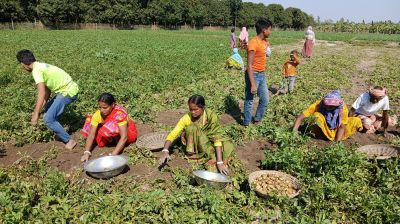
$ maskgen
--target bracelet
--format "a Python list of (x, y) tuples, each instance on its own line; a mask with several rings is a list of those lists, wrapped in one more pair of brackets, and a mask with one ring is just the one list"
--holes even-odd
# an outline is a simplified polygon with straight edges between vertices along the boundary
[(168, 152), (169, 154), (169, 150), (165, 148), (161, 151), (164, 152)]
[(219, 161), (215, 163), (218, 165), (224, 164), (224, 162), (223, 161)]
[(88, 154), (91, 155), (91, 152), (86, 150), (85, 152), (84, 150), (84, 154)]

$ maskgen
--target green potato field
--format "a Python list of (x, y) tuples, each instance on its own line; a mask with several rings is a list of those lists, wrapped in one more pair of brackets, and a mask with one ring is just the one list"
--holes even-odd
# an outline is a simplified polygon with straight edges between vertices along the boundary
[[(291, 128), (297, 115), (331, 90), (340, 90), (346, 103), (349, 107), (359, 95), (373, 85), (387, 87), (390, 100), (390, 115), (399, 115), (400, 103), (399, 73), (400, 35), (363, 35), (336, 33), (316, 33), (316, 44), (313, 57), (309, 60), (301, 59), (294, 93), (289, 95), (270, 96), (266, 115), (262, 123), (245, 128), (241, 124), (244, 95), (244, 74), (240, 71), (224, 69), (225, 62), (231, 53), (228, 30), (139, 30), (36, 30), (0, 31), (0, 223), (400, 223), (400, 170), (399, 157), (382, 161), (370, 160), (355, 151), (358, 146), (370, 144), (400, 144), (400, 127), (396, 126), (390, 130), (392, 138), (384, 138), (381, 134), (371, 135), (359, 133), (342, 143), (332, 143), (315, 139), (306, 127), (305, 133), (300, 135), (292, 133)], [(182, 115), (175, 111), (187, 110), (187, 98), (194, 94), (204, 95), (207, 106), (219, 114), (225, 132), (238, 147), (231, 163), (232, 184), (222, 190), (196, 185), (191, 174), (192, 170), (204, 168), (197, 164), (183, 159), (183, 145), (174, 145), (174, 161), (161, 171), (157, 170), (159, 153), (139, 149), (133, 144), (123, 151), (129, 158), (130, 171), (110, 180), (96, 180), (84, 174), (80, 160), (85, 146), (79, 132), (86, 116), (97, 109), (97, 97), (104, 92), (110, 92), (125, 106), (142, 133), (154, 131), (171, 131), (174, 125), (166, 122), (172, 115), (178, 120)], [(31, 127), (30, 121), (36, 98), (36, 87), (31, 74), (23, 70), (16, 59), (16, 53), (22, 49), (32, 50), (38, 60), (63, 68), (78, 84), (80, 89), (78, 100), (69, 106), (60, 121), (81, 145), (71, 151), (66, 150), (45, 126), (41, 117), (39, 127)], [(301, 194), (293, 199), (272, 195), (266, 199), (258, 197), (250, 188), (247, 179), (249, 173), (258, 169), (280, 170), (292, 175), (301, 182)], [(271, 90), (282, 82), (281, 68), (293, 49), (301, 50), (303, 46), (303, 32), (273, 31), (269, 38), (273, 54), (267, 61), (267, 83)], [(240, 50), (242, 57), (246, 62), (246, 51)], [(105, 150), (95, 149), (98, 154)]]

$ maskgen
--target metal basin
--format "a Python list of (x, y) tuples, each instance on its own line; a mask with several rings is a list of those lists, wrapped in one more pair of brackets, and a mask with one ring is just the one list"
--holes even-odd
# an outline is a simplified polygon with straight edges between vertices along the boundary
[(225, 188), (227, 184), (231, 182), (230, 178), (228, 176), (218, 173), (208, 171), (204, 170), (196, 170), (198, 171), (194, 171), (193, 174), (197, 183), (200, 185), (204, 184), (218, 189), (222, 189)]
[(126, 168), (128, 161), (127, 156), (117, 155), (115, 156), (106, 156), (94, 159), (89, 161), (84, 164), (84, 170), (91, 176), (96, 178), (105, 179), (110, 178), (119, 174)]

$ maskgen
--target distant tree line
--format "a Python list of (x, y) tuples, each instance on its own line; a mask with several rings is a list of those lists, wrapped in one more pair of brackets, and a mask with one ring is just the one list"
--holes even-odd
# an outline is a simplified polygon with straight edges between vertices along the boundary
[(324, 22), (319, 22), (317, 17), (317, 30), (327, 32), (340, 32), (363, 33), (371, 33), (394, 34), (400, 34), (400, 23), (395, 23), (391, 21), (382, 21), (376, 22), (366, 23), (363, 20), (362, 23), (358, 23), (346, 21), (343, 18), (338, 21), (334, 23), (330, 21)]
[(167, 27), (172, 27), (186, 25), (194, 27), (213, 26), (233, 26), (237, 27), (248, 26), (253, 26), (258, 18), (263, 17), (270, 19), (276, 28), (301, 30), (310, 25), (316, 26), (316, 30), (338, 32), (363, 32), (393, 34), (400, 34), (400, 23), (394, 23), (390, 21), (366, 23), (357, 23), (346, 21), (342, 19), (335, 23), (331, 21), (321, 22), (317, 16), (316, 22), (313, 17), (295, 7), (284, 8), (281, 4), (273, 4), (265, 5), (261, 3), (243, 2), (239, 0), (0, 0), (0, 22), (33, 22), (40, 21), (47, 26), (61, 26), (65, 23), (106, 23), (119, 26), (146, 25), (161, 25)]
[(285, 9), (280, 4), (271, 4), (267, 6), (261, 3), (257, 4), (238, 0), (0, 0), (0, 22), (30, 22), (41, 21), (44, 25), (55, 26), (65, 23), (106, 23), (124, 26), (128, 26), (137, 24), (148, 25), (153, 24), (171, 27), (176, 26), (187, 25), (195, 27), (212, 26), (253, 26), (258, 18), (265, 17), (271, 20), (275, 26), (284, 29), (290, 28), (295, 29), (302, 29), (314, 23), (314, 19), (299, 9), (290, 7)]

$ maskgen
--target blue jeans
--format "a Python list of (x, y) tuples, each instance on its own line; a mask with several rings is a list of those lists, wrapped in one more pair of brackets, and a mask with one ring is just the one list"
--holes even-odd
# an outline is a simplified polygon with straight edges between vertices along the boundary
[(44, 112), (45, 112), (44, 121), (46, 125), (49, 129), (53, 130), (59, 139), (65, 143), (67, 143), (70, 139), (71, 138), (69, 134), (68, 134), (57, 120), (57, 119), (64, 111), (67, 105), (76, 100), (77, 96), (70, 97), (68, 96), (62, 96), (64, 95), (58, 93), (45, 105)]
[(281, 88), (286, 90), (290, 93), (292, 93), (294, 89), (295, 86), (296, 76), (289, 76), (285, 78), (284, 78)]
[[(257, 108), (255, 117), (254, 118), (255, 121), (261, 121), (264, 116), (266, 108), (268, 104), (268, 96), (266, 78), (264, 73), (256, 72), (253, 73), (254, 79), (257, 90), (257, 95), (259, 98), (259, 104)], [(250, 124), (252, 117), (252, 110), (253, 106), (254, 94), (251, 93), (251, 85), (250, 81), (247, 70), (245, 73), (245, 91), (244, 114), (244, 120), (243, 124), (246, 126)]]

